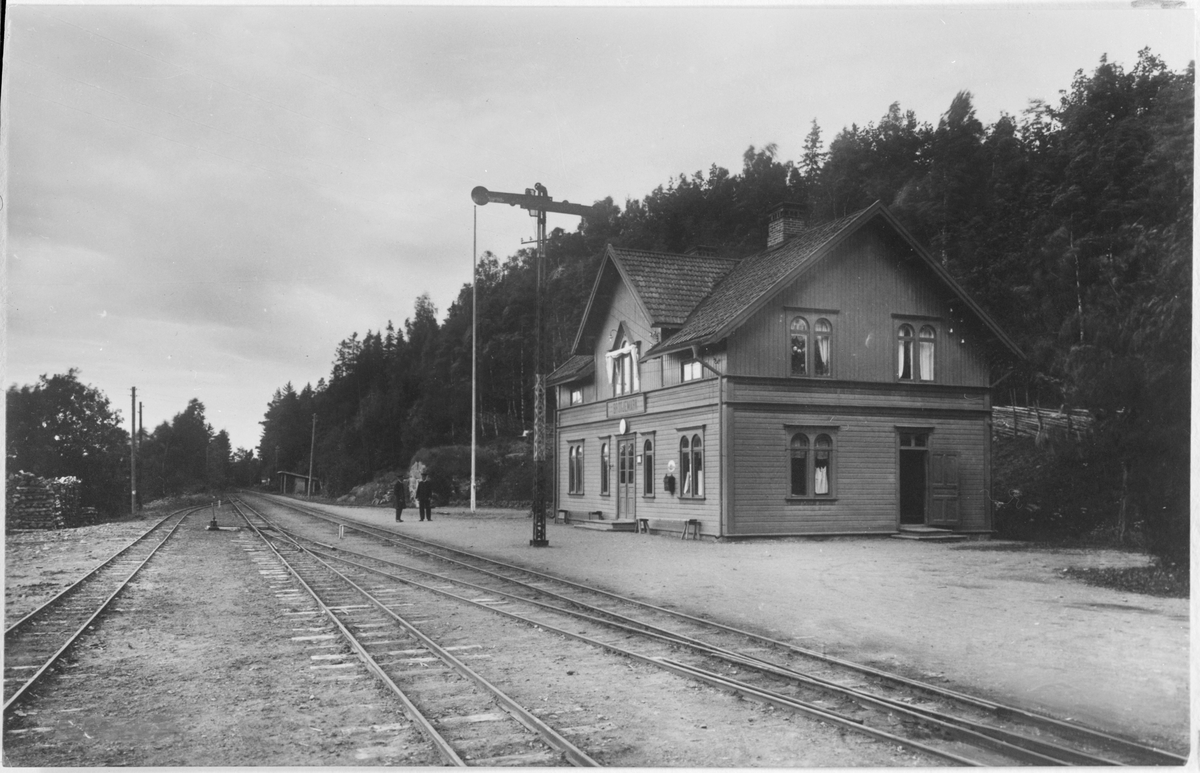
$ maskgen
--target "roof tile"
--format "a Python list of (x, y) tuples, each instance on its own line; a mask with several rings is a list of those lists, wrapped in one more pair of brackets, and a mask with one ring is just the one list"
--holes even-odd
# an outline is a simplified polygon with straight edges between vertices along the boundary
[(652, 325), (675, 327), (682, 325), (692, 311), (739, 262), (732, 259), (667, 253), (612, 247), (611, 253), (629, 278), (651, 317)]
[(677, 333), (653, 348), (657, 350), (692, 343), (712, 335), (737, 317), (779, 281), (818, 254), (823, 246), (859, 216), (863, 212), (857, 212), (846, 217), (809, 228), (779, 245), (739, 261), (736, 265), (695, 308)]

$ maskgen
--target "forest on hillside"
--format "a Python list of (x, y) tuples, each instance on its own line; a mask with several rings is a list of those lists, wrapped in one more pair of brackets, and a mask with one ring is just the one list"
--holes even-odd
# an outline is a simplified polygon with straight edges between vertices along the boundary
[[(1080, 70), (1055, 103), (1032, 101), (1019, 116), (1005, 115), (986, 127), (976, 116), (970, 93), (960, 92), (933, 125), (892, 103), (875, 122), (841, 128), (827, 144), (817, 120), (794, 131), (806, 134), (800, 159), (781, 159), (774, 144), (745, 150), (741, 171), (716, 166), (671, 178), (639, 200), (602, 201), (604, 216), (584, 220), (574, 232), (555, 229), (549, 238), (547, 312), (552, 367), (567, 356), (606, 244), (678, 252), (703, 244), (734, 258), (760, 251), (765, 243), (765, 213), (778, 202), (795, 201), (815, 224), (881, 201), (1016, 341), (1028, 357), (996, 389), (996, 403), (1088, 409), (1097, 419), (1093, 458), (1119, 499), (1122, 518), (1133, 512), (1159, 554), (1187, 541), (1190, 394), (1194, 64), (1174, 72), (1147, 49), (1130, 68), (1103, 58), (1091, 72)], [(267, 404), (258, 456), (268, 468), (308, 472), (313, 414), (317, 416), (314, 466), (329, 492), (338, 495), (382, 472), (404, 468), (419, 449), (468, 443), (471, 418), (471, 287), (466, 284), (442, 320), (426, 294), (402, 325), (352, 333), (336, 347), (330, 376), (314, 385), (282, 385)], [(479, 350), (478, 407), (482, 442), (518, 437), (532, 422), (535, 273), (531, 250), (504, 257), (482, 255), (477, 276)]]

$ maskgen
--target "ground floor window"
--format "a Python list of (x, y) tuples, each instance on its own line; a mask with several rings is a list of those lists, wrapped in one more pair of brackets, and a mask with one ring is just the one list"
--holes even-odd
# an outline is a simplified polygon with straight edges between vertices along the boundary
[(610, 467), (609, 450), (609, 444), (605, 442), (600, 444), (600, 495), (609, 495), (609, 471)]
[(573, 494), (583, 494), (583, 442), (569, 444), (568, 457), (568, 493)]
[(654, 456), (653, 441), (649, 439), (644, 441), (643, 454), (643, 492), (645, 496), (654, 496)]
[(806, 430), (792, 433), (789, 441), (790, 493), (791, 497), (832, 497), (834, 492), (835, 433)]
[(680, 440), (680, 476), (682, 483), (679, 496), (684, 497), (700, 498), (704, 496), (704, 481), (703, 440), (699, 433), (685, 436)]

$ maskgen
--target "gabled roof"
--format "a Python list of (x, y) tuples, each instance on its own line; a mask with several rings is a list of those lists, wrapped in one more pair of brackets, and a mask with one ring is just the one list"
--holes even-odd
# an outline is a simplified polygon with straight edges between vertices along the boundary
[(578, 354), (586, 330), (592, 322), (592, 313), (602, 295), (611, 288), (616, 276), (628, 285), (653, 327), (677, 328), (711, 291), (713, 287), (737, 265), (737, 259), (678, 254), (623, 248), (608, 245), (571, 351)]
[(868, 223), (877, 218), (881, 218), (987, 327), (998, 339), (1018, 356), (1025, 357), (1016, 345), (950, 275), (943, 267), (918, 245), (909, 233), (880, 203), (876, 203), (849, 216), (809, 228), (780, 244), (740, 261), (695, 308), (678, 331), (645, 353), (643, 359), (693, 346), (714, 343), (725, 338), (783, 289)]
[(714, 257), (686, 255), (620, 248), (609, 246), (609, 255), (640, 298), (655, 326), (676, 327), (682, 325), (692, 311), (737, 264), (736, 260)]
[(547, 377), (547, 385), (554, 385), (587, 379), (593, 376), (595, 371), (594, 357), (590, 355), (575, 355), (570, 357)]

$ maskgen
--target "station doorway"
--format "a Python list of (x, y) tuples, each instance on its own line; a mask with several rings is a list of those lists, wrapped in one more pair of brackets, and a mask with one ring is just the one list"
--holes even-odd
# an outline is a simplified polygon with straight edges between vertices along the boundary
[(626, 520), (633, 519), (635, 515), (637, 483), (636, 448), (636, 439), (629, 438), (617, 440), (617, 460), (618, 464), (617, 487), (617, 518)]
[(928, 481), (928, 433), (901, 432), (899, 436), (899, 505), (901, 525), (926, 524)]

